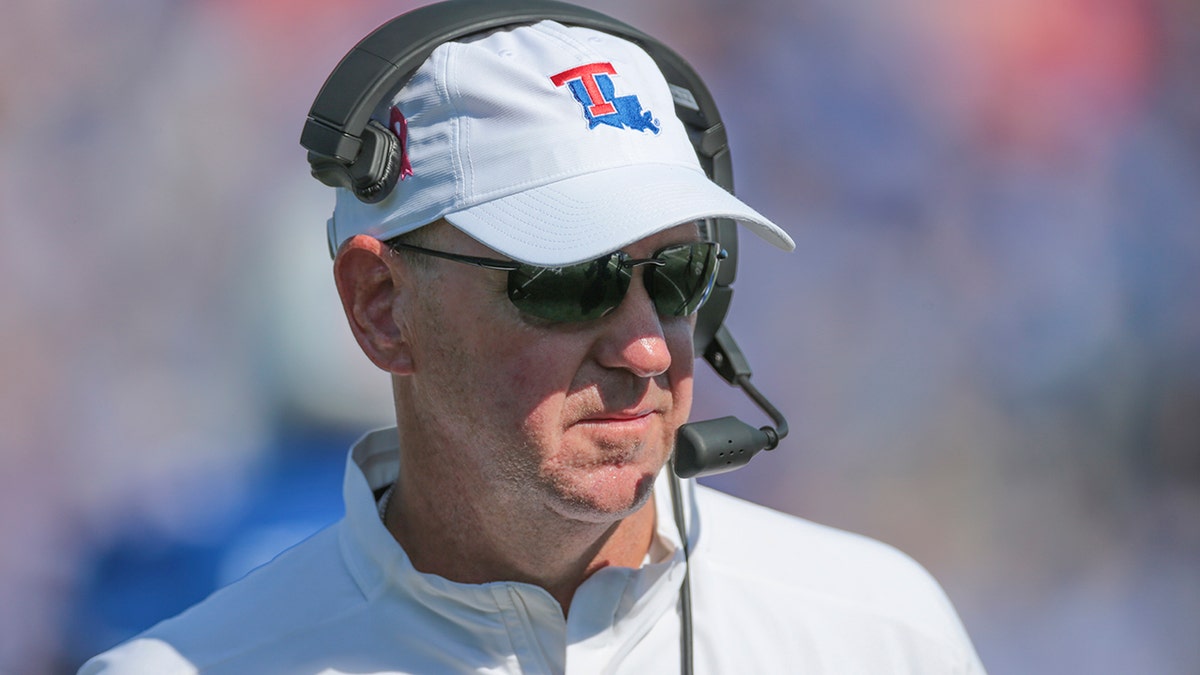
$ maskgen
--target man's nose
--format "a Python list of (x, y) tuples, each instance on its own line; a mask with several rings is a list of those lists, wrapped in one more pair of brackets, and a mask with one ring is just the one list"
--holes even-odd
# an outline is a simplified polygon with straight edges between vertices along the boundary
[(659, 314), (645, 287), (643, 271), (637, 271), (631, 280), (629, 288), (620, 305), (602, 320), (603, 330), (596, 343), (597, 359), (600, 364), (608, 368), (625, 369), (639, 377), (647, 378), (659, 375), (667, 371), (671, 364), (672, 358)]

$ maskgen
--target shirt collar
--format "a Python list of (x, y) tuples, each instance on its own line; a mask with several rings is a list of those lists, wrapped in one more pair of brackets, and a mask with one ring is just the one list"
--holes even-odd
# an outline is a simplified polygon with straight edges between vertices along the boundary
[[(441, 598), (449, 598), (485, 609), (492, 603), (492, 584), (460, 584), (437, 575), (418, 572), (412, 565), (404, 551), (379, 519), (374, 494), (395, 482), (400, 468), (398, 433), (394, 427), (368, 432), (351, 448), (347, 461), (343, 485), (346, 514), (343, 526), (341, 544), (348, 567), (363, 593), (369, 597), (383, 593), (386, 587), (400, 587), (406, 592)], [(633, 595), (641, 595), (665, 573), (675, 590), (682, 579), (684, 560), (671, 506), (671, 499), (665, 469), (656, 480), (656, 521), (655, 534), (643, 566), (639, 570), (605, 569), (595, 574), (624, 576), (630, 589), (641, 589)], [(691, 483), (685, 480), (683, 496), (686, 505), (692, 502)], [(624, 605), (637, 599), (626, 598)], [(691, 516), (692, 508), (684, 510)]]

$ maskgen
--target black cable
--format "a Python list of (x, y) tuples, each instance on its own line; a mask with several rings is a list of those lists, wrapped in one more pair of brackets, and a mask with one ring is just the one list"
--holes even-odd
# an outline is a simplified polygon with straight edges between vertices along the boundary
[(681, 672), (685, 675), (693, 675), (693, 638), (692, 615), (690, 584), (690, 567), (688, 543), (680, 478), (673, 472), (668, 472), (674, 517), (680, 538), (685, 561), (685, 571), (680, 590), (681, 626)]

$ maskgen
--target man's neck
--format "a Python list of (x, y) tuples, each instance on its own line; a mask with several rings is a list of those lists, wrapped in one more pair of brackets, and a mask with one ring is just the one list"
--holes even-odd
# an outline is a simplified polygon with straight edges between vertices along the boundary
[[(544, 506), (531, 514), (478, 498), (478, 489), (462, 484), (429, 489), (437, 482), (411, 476), (402, 471), (385, 516), (385, 525), (404, 549), (417, 571), (435, 574), (456, 582), (477, 584), (498, 581), (517, 581), (537, 585), (548, 591), (567, 613), (575, 591), (591, 574), (605, 567), (639, 567), (650, 549), (655, 527), (656, 511), (653, 497), (634, 513), (614, 523), (597, 523), (568, 519)], [(473, 494), (475, 499), (453, 499), (453, 495)]]

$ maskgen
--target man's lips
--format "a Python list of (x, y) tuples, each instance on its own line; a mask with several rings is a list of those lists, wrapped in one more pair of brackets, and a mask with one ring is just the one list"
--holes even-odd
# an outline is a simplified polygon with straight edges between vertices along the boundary
[(656, 410), (639, 410), (633, 411), (604, 412), (590, 415), (580, 420), (580, 423), (616, 423), (635, 422), (644, 420), (655, 414)]

